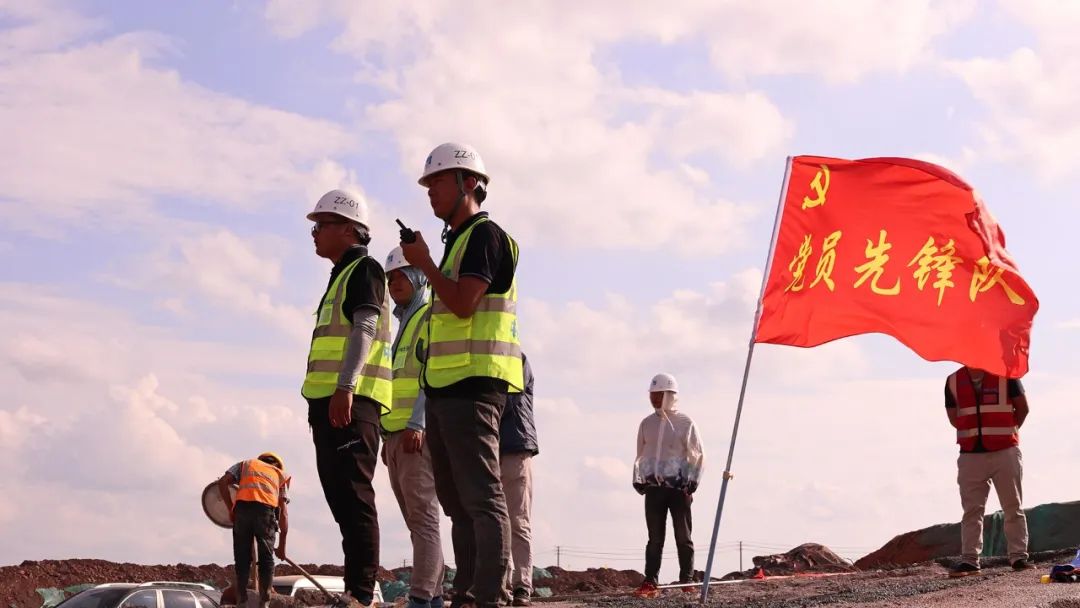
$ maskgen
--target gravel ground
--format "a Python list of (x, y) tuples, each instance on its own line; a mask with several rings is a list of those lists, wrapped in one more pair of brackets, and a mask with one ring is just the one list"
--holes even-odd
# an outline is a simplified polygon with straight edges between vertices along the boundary
[[(930, 565), (833, 577), (804, 577), (747, 582), (713, 587), (708, 603), (709, 608), (805, 608), (823, 606), (858, 606), (868, 608), (973, 608), (1080, 608), (1080, 584), (1040, 584), (1039, 576), (1048, 571), (1049, 564), (1041, 564), (1038, 569), (1015, 573), (1008, 566), (984, 567), (983, 574), (959, 579), (948, 579), (946, 569), (938, 565)], [(667, 590), (662, 597), (654, 600), (643, 600), (627, 596), (582, 598), (585, 604), (606, 608), (690, 608), (698, 605), (696, 595)]]

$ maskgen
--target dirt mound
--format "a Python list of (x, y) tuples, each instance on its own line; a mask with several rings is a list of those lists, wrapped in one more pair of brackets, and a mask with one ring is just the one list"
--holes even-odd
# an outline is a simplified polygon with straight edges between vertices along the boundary
[(584, 571), (568, 571), (556, 566), (551, 566), (544, 569), (551, 574), (553, 578), (533, 581), (536, 587), (549, 587), (555, 596), (569, 595), (585, 593), (603, 592), (637, 587), (644, 581), (644, 575), (634, 570), (618, 570), (607, 568), (590, 568)]
[[(884, 568), (922, 563), (941, 557), (955, 556), (961, 553), (959, 523), (937, 525), (899, 535), (874, 552), (858, 560), (855, 565), (862, 569)], [(1063, 503), (1049, 503), (1025, 510), (1030, 537), (1028, 546), (1030, 552), (1052, 551), (1073, 548), (1080, 544), (1080, 501)], [(1003, 532), (1003, 514), (999, 511), (984, 517), (984, 556), (1001, 556), (1007, 553), (1006, 544)]]
[(860, 570), (823, 545), (811, 543), (807, 543), (794, 548), (786, 553), (753, 557), (754, 568), (741, 572), (733, 572), (723, 577), (723, 580), (729, 580), (750, 578), (757, 574), (759, 569), (763, 569), (765, 576), (779, 576), (806, 573), (825, 573), (854, 572)]
[[(16, 566), (0, 567), (0, 608), (40, 608), (44, 599), (35, 590), (42, 588), (57, 588), (62, 589), (78, 585), (112, 582), (128, 582), (167, 581), (207, 583), (221, 590), (230, 584), (234, 577), (234, 567), (212, 564), (196, 566), (184, 564), (166, 565), (145, 565), (126, 563), (118, 563), (93, 559), (62, 560), (25, 561)], [(333, 565), (305, 565), (300, 565), (311, 574), (342, 575), (343, 567)], [(279, 564), (275, 570), (275, 575), (300, 574), (298, 570), (285, 564)], [(397, 579), (390, 571), (380, 568), (377, 577), (380, 582), (389, 582)]]
[[(53, 588), (62, 590), (80, 585), (119, 582), (173, 581), (206, 583), (218, 589), (224, 589), (233, 583), (234, 567), (211, 564), (197, 566), (184, 564), (166, 565), (146, 565), (91, 559), (63, 560), (25, 561), (16, 566), (0, 567), (0, 608), (40, 608), (44, 599), (36, 590)], [(536, 587), (549, 587), (556, 596), (624, 590), (637, 587), (643, 580), (643, 574), (633, 570), (616, 570), (608, 568), (591, 568), (585, 571), (571, 571), (553, 566), (544, 570), (552, 577), (535, 580)], [(384, 585), (410, 578), (411, 568), (397, 568), (393, 572), (380, 567), (377, 578)], [(343, 567), (338, 565), (300, 564), (310, 575), (343, 576)], [(286, 564), (277, 564), (274, 575), (291, 575), (300, 574), (299, 570)], [(298, 605), (306, 602), (286, 602), (281, 598), (284, 605)], [(316, 595), (309, 600), (321, 601), (322, 597)]]

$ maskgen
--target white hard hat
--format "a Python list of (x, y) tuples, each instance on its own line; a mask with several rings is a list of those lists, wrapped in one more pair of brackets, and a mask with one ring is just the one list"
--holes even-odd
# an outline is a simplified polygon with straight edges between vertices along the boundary
[(344, 190), (336, 189), (328, 192), (321, 197), (316, 204), (314, 210), (306, 216), (308, 220), (315, 220), (315, 215), (319, 213), (332, 213), (369, 228), (369, 219), (367, 203), (361, 196)]
[(674, 393), (678, 393), (678, 385), (673, 375), (666, 373), (660, 373), (653, 377), (649, 390), (651, 392), (662, 392), (669, 391)]
[(388, 254), (384, 268), (385, 273), (389, 274), (391, 271), (411, 266), (405, 258), (401, 247), (396, 247)]
[(475, 148), (467, 144), (453, 143), (445, 143), (435, 148), (427, 157), (422, 174), (418, 181), (421, 186), (426, 186), (427, 178), (433, 174), (450, 169), (461, 169), (469, 171), (482, 177), (485, 183), (490, 182), (490, 178), (486, 171), (483, 160)]

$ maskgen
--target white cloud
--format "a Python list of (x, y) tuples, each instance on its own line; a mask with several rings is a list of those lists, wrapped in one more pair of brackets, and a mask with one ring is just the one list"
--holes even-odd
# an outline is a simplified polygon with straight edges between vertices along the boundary
[(631, 467), (627, 464), (626, 460), (612, 457), (600, 457), (586, 456), (583, 462), (586, 470), (594, 472), (602, 482), (623, 489), (628, 480), (631, 479)]
[(1080, 127), (1073, 118), (1075, 108), (1080, 102), (1080, 44), (1074, 34), (1080, 26), (1080, 4), (1051, 0), (1025, 2), (1007, 0), (1002, 3), (1007, 17), (1027, 26), (1036, 40), (1036, 48), (1020, 47), (1003, 57), (981, 57), (947, 62), (947, 66), (966, 83), (977, 100), (986, 106), (988, 117), (979, 124), (980, 148), (990, 160), (1007, 163), (1019, 163), (1030, 168), (1043, 178), (1053, 180), (1071, 177), (1080, 165)]
[(0, 441), (10, 449), (19, 449), (24, 445), (28, 438), (44, 425), (48, 423), (48, 419), (32, 411), (25, 405), (12, 411), (0, 410)]
[(103, 20), (88, 18), (76, 12), (65, 8), (50, 0), (31, 1), (23, 0), (0, 0), (0, 17), (4, 17), (13, 22), (12, 26), (0, 31), (0, 62), (31, 53), (59, 48), (75, 41), (81, 37), (100, 30), (104, 25)]
[(724, 72), (736, 76), (763, 74), (811, 74), (833, 82), (853, 82), (873, 72), (882, 71), (901, 73), (932, 56), (932, 41), (969, 18), (977, 4), (973, 1), (932, 2), (927, 0), (898, 3), (879, 0), (852, 3), (842, 0), (827, 0), (818, 2), (764, 2), (717, 4), (715, 19), (703, 23), (703, 28), (724, 29), (710, 41), (712, 62)]
[(207, 298), (214, 304), (241, 314), (253, 314), (265, 319), (298, 340), (305, 341), (310, 335), (311, 313), (298, 307), (274, 302), (273, 294), (281, 284), (281, 260), (272, 253), (279, 250), (266, 243), (261, 247), (226, 230), (221, 230), (181, 240), (175, 250), (176, 258), (171, 268), (167, 263), (157, 268), (165, 280), (179, 286), (188, 285), (199, 295)]
[(330, 159), (352, 146), (344, 130), (335, 124), (285, 112), (208, 90), (157, 64), (172, 53), (169, 39), (151, 32), (126, 33), (99, 41), (76, 43), (72, 39), (95, 23), (64, 11), (25, 8), (14, 11), (20, 26), (0, 32), (0, 65), (1, 131), (7, 136), (6, 161), (0, 168), (0, 216), (20, 227), (42, 232), (42, 218), (119, 223), (170, 210), (160, 197), (176, 197), (197, 204), (223, 204), (246, 210), (260, 210), (304, 195), (311, 182), (342, 171)]
[[(307, 529), (295, 538), (295, 553), (330, 563), (338, 557), (319, 548), (333, 545), (333, 524), (322, 503), (306, 421), (306, 406), (297, 391), (303, 371), (303, 352), (246, 346), (247, 340), (203, 341), (182, 336), (184, 332), (141, 324), (120, 309), (54, 294), (34, 286), (0, 284), (0, 324), (7, 339), (0, 343), (0, 378), (6, 397), (0, 405), (0, 470), (13, 492), (0, 518), (8, 529), (21, 529), (0, 547), (0, 561), (15, 563), (23, 559), (88, 555), (121, 561), (172, 563), (178, 558), (222, 562), (230, 554), (227, 533), (216, 529), (199, 514), (198, 498), (202, 488), (233, 462), (271, 448), (286, 456), (297, 480), (293, 494), (298, 529)], [(395, 507), (391, 493), (384, 492), (382, 509)]]
[[(575, 388), (572, 398), (606, 392), (608, 400), (614, 395), (636, 400), (660, 366), (673, 373), (738, 379), (746, 356), (755, 306), (760, 289), (761, 272), (755, 268), (736, 273), (728, 281), (711, 283), (704, 291), (682, 289), (653, 302), (633, 303), (623, 294), (611, 293), (601, 307), (573, 301), (558, 305), (530, 299), (523, 302), (523, 341), (527, 343), (530, 358), (536, 358), (538, 366), (558, 367), (560, 381)], [(859, 349), (851, 341), (839, 341), (814, 350), (818, 357), (808, 357), (805, 350), (786, 348), (761, 348), (758, 355), (760, 364), (783, 372), (778, 381), (798, 383), (822, 372), (858, 374), (866, 367)], [(597, 378), (638, 378), (636, 386), (592, 388)], [(573, 414), (572, 404), (550, 400), (541, 407)]]
[[(364, 123), (370, 127), (388, 131), (399, 145), (404, 175), (413, 176), (432, 147), (444, 140), (468, 140), (480, 149), (493, 176), (490, 205), (518, 238), (526, 242), (538, 238), (579, 247), (623, 248), (629, 245), (675, 249), (682, 252), (727, 250), (742, 243), (742, 227), (752, 214), (749, 205), (718, 197), (700, 171), (692, 178), (685, 177), (681, 168), (690, 154), (711, 153), (744, 166), (778, 152), (793, 130), (770, 100), (759, 93), (696, 92), (680, 93), (627, 86), (614, 67), (598, 65), (593, 58), (603, 45), (628, 35), (617, 22), (613, 31), (587, 7), (566, 11), (540, 4), (533, 13), (514, 6), (470, 9), (457, 4), (323, 6), (320, 21), (332, 17), (344, 30), (332, 46), (358, 58), (366, 80), (386, 90), (388, 100), (367, 106)], [(312, 26), (311, 7), (275, 1), (268, 6), (269, 21), (284, 34), (295, 35), (294, 9)], [(485, 31), (485, 36), (460, 36), (453, 32), (468, 30)], [(550, 31), (560, 31), (559, 44), (551, 44)], [(393, 65), (377, 60), (393, 57)]]
[(1072, 319), (1065, 321), (1060, 322), (1058, 325), (1059, 328), (1064, 329), (1080, 329), (1080, 318), (1076, 319)]
[(312, 311), (324, 274), (312, 275), (296, 287), (310, 287), (311, 301), (307, 307), (282, 301), (283, 297), (297, 294), (282, 284), (282, 260), (292, 248), (282, 239), (266, 236), (242, 237), (225, 228), (199, 227), (164, 237), (156, 250), (123, 264), (103, 279), (126, 289), (166, 296), (155, 301), (155, 307), (169, 311), (181, 318), (189, 318), (195, 308), (214, 310), (220, 320), (224, 312), (230, 320), (254, 318), (302, 344), (310, 338)]
[(684, 254), (729, 252), (745, 243), (744, 228), (759, 201), (736, 201), (718, 194), (703, 163), (686, 172), (689, 157), (708, 156), (739, 168), (782, 156), (795, 128), (766, 95), (752, 90), (670, 90), (627, 83), (616, 57), (605, 54), (621, 43), (705, 43), (717, 68), (738, 81), (759, 74), (809, 73), (830, 81), (852, 81), (877, 70), (904, 71), (930, 55), (931, 41), (966, 18), (973, 2), (865, 2), (853, 7), (847, 2), (683, 3), (676, 11), (660, 4), (552, 2), (532, 5), (447, 2), (380, 4), (275, 0), (267, 4), (267, 22), (280, 36), (293, 37), (322, 25), (339, 32), (329, 46), (356, 58), (362, 82), (383, 89), (387, 100), (367, 106), (364, 124), (389, 132), (400, 147), (403, 173), (412, 177), (431, 148), (442, 141), (465, 140), (479, 147), (493, 176), (489, 206), (520, 240), (604, 249), (647, 248)]

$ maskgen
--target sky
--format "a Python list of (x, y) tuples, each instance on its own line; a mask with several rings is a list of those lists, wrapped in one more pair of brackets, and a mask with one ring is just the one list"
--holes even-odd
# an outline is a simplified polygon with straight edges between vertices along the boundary
[[(298, 562), (340, 563), (339, 536), (319, 489), (301, 385), (314, 310), (331, 265), (314, 255), (305, 215), (324, 191), (343, 186), (363, 194), (372, 211), (372, 254), (382, 259), (397, 242), (396, 217), (436, 242), (440, 227), (416, 181), (429, 150), (445, 141), (468, 141), (482, 154), (492, 178), (485, 209), (520, 242), (520, 334), (536, 374), (536, 414), (541, 452), (534, 460), (534, 549), (539, 566), (644, 568), (644, 501), (630, 487), (637, 424), (650, 412), (646, 385), (658, 371), (677, 375), (682, 409), (698, 424), (706, 449), (706, 471), (694, 503), (697, 568), (703, 570), (786, 156), (804, 154), (850, 158), (904, 155), (943, 164), (974, 185), (1005, 231), (1009, 250), (1042, 304), (1032, 334), (1031, 372), (1024, 379), (1032, 412), (1022, 432), (1027, 506), (1078, 498), (1059, 467), (1080, 457), (1071, 409), (1080, 329), (1073, 232), (1080, 216), (1073, 194), (1080, 185), (1080, 5), (1066, 0), (812, 1), (542, 2), (194, 1), (181, 3), (0, 0), (0, 129), (6, 149), (0, 172), (0, 417), (0, 563), (83, 557), (143, 563), (230, 563), (230, 536), (202, 516), (199, 492), (233, 463), (268, 449), (282, 454), (293, 477), (289, 551)], [(741, 540), (745, 559), (817, 541), (854, 560), (907, 530), (960, 519), (953, 432), (943, 412), (942, 384), (956, 364), (925, 362), (890, 338), (872, 334), (809, 349), (761, 345), (755, 350), (716, 557), (716, 572), (737, 569)], [(382, 466), (375, 476), (386, 567), (411, 558), (407, 533)], [(674, 546), (668, 542), (662, 578), (675, 576)]]

